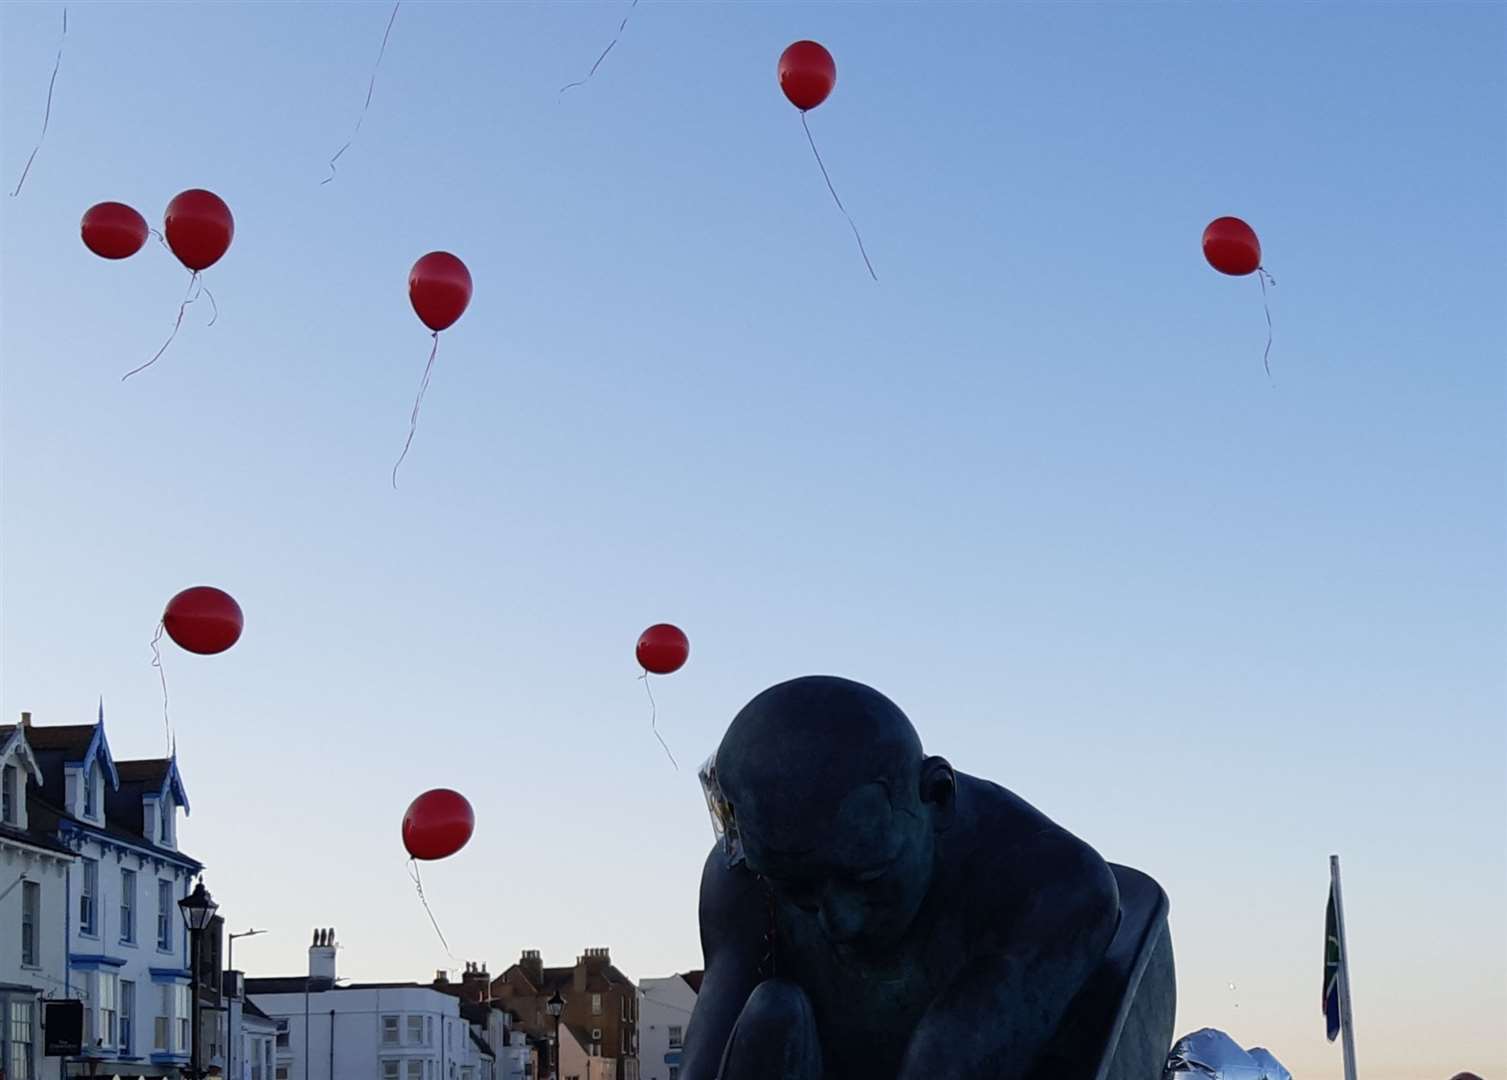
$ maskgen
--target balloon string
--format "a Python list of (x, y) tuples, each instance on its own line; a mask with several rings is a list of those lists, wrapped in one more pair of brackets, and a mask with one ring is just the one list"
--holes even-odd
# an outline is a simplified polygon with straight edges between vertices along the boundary
[(406, 457), (412, 442), (415, 432), (421, 404), (427, 390), (430, 380), (438, 345), (438, 331), (433, 331), (434, 342), (415, 401), (411, 415), (411, 424), (409, 433), (402, 452), (392, 471), (392, 486), (396, 490), (396, 479), (398, 468)]
[(360, 131), (371, 102), (376, 78), (380, 68), (392, 27), (402, 0), (396, 0), (383, 37), (378, 57), (373, 68), (365, 101), (350, 137), (329, 161), (330, 175), (321, 182), (321, 187), (335, 179), (337, 161), (352, 144)]
[(1268, 282), (1275, 288), (1276, 280), (1262, 267), (1258, 266), (1257, 271), (1263, 295), (1263, 304), (1268, 330), (1268, 335), (1263, 358), (1264, 366), (1270, 380), (1271, 375), (1269, 361), (1269, 356), (1272, 345), (1272, 322), (1267, 291)]
[(174, 742), (169, 719), (168, 700), (168, 693), (159, 645), (165, 630), (165, 622), (160, 622), (151, 641), (151, 647), (153, 655), (152, 666), (158, 671), (161, 684), (163, 699), (163, 710), (165, 733), (171, 755)]
[(15, 198), (20, 192), (34, 160), (40, 150), (48, 129), (55, 84), (60, 68), (61, 58), (67, 33), (67, 9), (65, 5), (62, 15), (62, 30), (53, 71), (49, 83), (43, 122), (39, 138), (29, 157), (16, 187), (10, 194)]
[(837, 194), (811, 134), (807, 121), (806, 110), (802, 110), (801, 119), (812, 150), (834, 201), (849, 223), (871, 277), (877, 282), (877, 276), (867, 254), (859, 231), (852, 217), (846, 210)]
[(633, 10), (640, 0), (632, 0), (628, 12), (621, 21), (617, 33), (602, 52), (583, 79), (572, 82), (561, 88), (560, 93), (561, 97), (569, 89), (583, 85), (591, 79), (607, 56), (618, 42), (631, 16)]
[(657, 708), (649, 681), (649, 673), (646, 669), (639, 678), (644, 683), (651, 707), (651, 729), (678, 773), (678, 763), (670, 749), (657, 729)]
[(425, 896), (416, 860), (411, 858), (409, 862), (409, 874), (415, 885), (419, 899), (430, 919), (431, 923), (445, 950), (452, 960), (459, 960), (450, 949)]
[[(195, 291), (196, 287), (203, 293), (202, 281), (198, 271), (194, 271), (191, 276), (188, 290), (181, 305), (172, 331), (167, 340), (150, 360), (121, 376), (123, 381), (155, 364), (173, 342), (181, 326), (187, 307), (198, 299), (198, 295)], [(217, 319), (217, 305), (214, 315)]]

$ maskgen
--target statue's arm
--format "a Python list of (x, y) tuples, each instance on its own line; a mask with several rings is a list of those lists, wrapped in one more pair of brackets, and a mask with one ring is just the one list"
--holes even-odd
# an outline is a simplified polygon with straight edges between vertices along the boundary
[[(1011, 851), (995, 879), (1025, 884), (1027, 894), (1001, 899), (1000, 910), (1010, 912), (998, 925), (998, 938), (929, 1006), (909, 1044), (899, 1080), (1017, 1080), (1030, 1074), (1031, 1066), (1064, 1017), (1073, 997), (1101, 960), (1116, 929), (1119, 907), (1118, 889), (1108, 865), (1087, 845), (1060, 829), (1054, 829)], [(1022, 883), (1022, 870), (1030, 868), (1030, 880)]]
[(682, 1053), (680, 1076), (685, 1080), (715, 1080), (729, 1036), (758, 980), (766, 914), (763, 895), (756, 877), (745, 869), (727, 867), (720, 849), (715, 847), (705, 863), (700, 889), (699, 920), (704, 963), (703, 981), (688, 1027)]

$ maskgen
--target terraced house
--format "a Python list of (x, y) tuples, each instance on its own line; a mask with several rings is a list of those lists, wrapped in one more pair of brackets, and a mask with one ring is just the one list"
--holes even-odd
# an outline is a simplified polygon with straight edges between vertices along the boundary
[[(44, 923), (38, 927), (40, 954), (57, 949), (63, 958), (62, 985), (45, 987), (53, 998), (80, 998), (84, 1014), (83, 1063), (69, 1065), (69, 1072), (155, 1077), (175, 1076), (188, 1061), (191, 1023), (189, 945), (178, 906), (202, 865), (177, 847), (178, 816), (190, 806), (175, 756), (117, 762), (110, 748), (102, 704), (95, 724), (38, 727), (23, 716), (24, 738), (34, 763), (25, 786), (26, 834), (61, 849), (66, 862), (59, 883), (53, 870), (39, 884), (49, 889), (46, 910), (61, 912), (61, 927)], [(12, 1066), (7, 1079), (43, 1075), (39, 1069), (26, 1073)]]

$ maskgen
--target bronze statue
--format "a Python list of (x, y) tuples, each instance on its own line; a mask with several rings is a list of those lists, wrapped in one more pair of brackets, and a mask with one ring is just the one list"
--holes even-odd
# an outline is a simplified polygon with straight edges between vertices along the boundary
[(944, 758), (924, 755), (916, 732), (899, 708), (872, 688), (832, 677), (807, 677), (778, 685), (757, 696), (735, 718), (702, 776), (720, 840), (703, 869), (699, 915), (706, 971), (682, 1056), (683, 1080), (1012, 1080), (1157, 1080), (1171, 1044), (1174, 994), (1165, 894), (1144, 874), (1107, 864), (1096, 852), (1012, 793), (954, 770)]

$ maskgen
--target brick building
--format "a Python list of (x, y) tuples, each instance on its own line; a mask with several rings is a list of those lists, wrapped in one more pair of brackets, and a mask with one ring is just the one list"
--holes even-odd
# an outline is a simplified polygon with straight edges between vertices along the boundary
[[(554, 1035), (554, 1021), (546, 1008), (549, 1000), (557, 991), (565, 1001), (560, 1026), (569, 1026), (571, 1034), (590, 1056), (615, 1059), (614, 1080), (639, 1080), (637, 1035), (638, 1007), (636, 987), (631, 980), (612, 964), (608, 948), (587, 948), (572, 967), (544, 967), (539, 951), (524, 951), (520, 959), (492, 982), (492, 999), (496, 1005), (513, 1013), (518, 1019), (517, 1025), (534, 1037), (548, 1039)], [(540, 1071), (546, 1078), (553, 1069), (550, 1064), (541, 1061)]]

